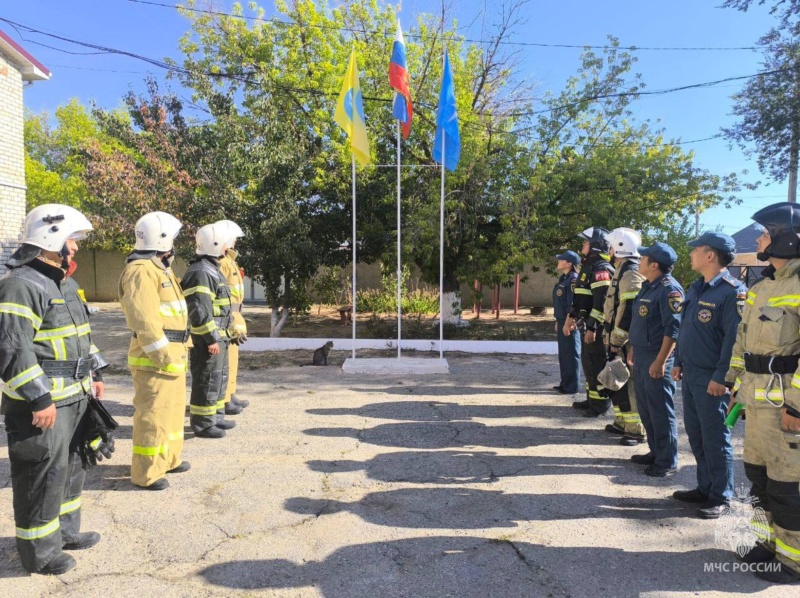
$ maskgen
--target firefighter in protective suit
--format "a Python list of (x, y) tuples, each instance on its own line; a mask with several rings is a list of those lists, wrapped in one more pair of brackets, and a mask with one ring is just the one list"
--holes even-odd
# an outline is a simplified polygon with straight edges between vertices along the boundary
[(182, 459), (188, 341), (188, 310), (179, 284), (171, 268), (174, 240), (182, 225), (175, 217), (163, 212), (152, 212), (139, 219), (135, 226), (135, 249), (129, 256), (118, 285), (119, 298), (128, 328), (133, 332), (128, 353), (128, 364), (132, 374), (134, 393), (133, 445), (131, 467), (131, 481), (137, 486), (151, 490), (164, 490), (170, 485), (164, 474), (184, 472), (190, 468), (190, 464)]
[[(610, 356), (620, 356), (625, 363), (630, 350), (628, 334), (632, 319), (632, 305), (646, 278), (638, 272), (639, 258), (638, 248), (641, 244), (641, 236), (635, 230), (623, 227), (613, 230), (608, 237), (611, 255), (616, 270), (605, 303), (605, 314), (604, 325), (607, 336)], [(620, 444), (627, 446), (636, 446), (646, 440), (646, 433), (636, 406), (636, 399), (633, 380), (629, 379), (623, 387), (611, 393), (611, 399), (616, 420), (605, 428), (609, 433), (621, 434)]]
[(229, 330), (232, 321), (230, 288), (220, 269), (220, 260), (227, 250), (230, 237), (227, 226), (215, 223), (201, 227), (196, 234), (196, 256), (181, 281), (189, 312), (189, 322), (193, 345), (190, 351), (190, 363), (192, 378), (190, 405), (190, 423), (197, 437), (212, 438), (223, 438), (226, 434), (226, 430), (235, 427), (235, 422), (224, 420), (224, 400), (227, 387)]
[(249, 401), (240, 399), (236, 396), (239, 355), (239, 345), (247, 340), (247, 326), (242, 314), (242, 306), (244, 298), (244, 287), (242, 273), (236, 261), (238, 253), (235, 249), (236, 238), (244, 236), (244, 232), (235, 222), (228, 220), (223, 220), (216, 223), (228, 230), (229, 236), (228, 249), (220, 260), (220, 269), (230, 288), (231, 298), (231, 313), (232, 321), (229, 330), (230, 343), (228, 347), (228, 379), (225, 397), (225, 403), (224, 414), (229, 415), (238, 414), (249, 405)]
[(733, 385), (736, 402), (745, 404), (747, 413), (743, 456), (745, 472), (752, 485), (751, 494), (758, 499), (756, 506), (765, 509), (767, 522), (759, 525), (755, 518), (751, 528), (761, 541), (742, 558), (747, 563), (772, 563), (778, 566), (755, 568), (756, 575), (771, 582), (792, 583), (800, 581), (800, 373), (797, 366), (800, 353), (800, 208), (796, 203), (783, 202), (761, 209), (752, 218), (766, 229), (757, 241), (758, 259), (771, 264), (762, 271), (763, 278), (748, 291), (741, 322), (738, 329), (726, 382)]
[(609, 262), (609, 244), (607, 239), (608, 231), (598, 226), (584, 230), (579, 236), (584, 240), (582, 251), (584, 256), (581, 269), (575, 286), (573, 304), (565, 322), (563, 331), (565, 336), (578, 332), (582, 333), (581, 359), (587, 386), (588, 399), (574, 402), (572, 406), (583, 411), (585, 417), (596, 417), (605, 413), (610, 406), (609, 392), (596, 378), (605, 366), (607, 355), (603, 328), (605, 299), (615, 270)]
[[(74, 282), (64, 280), (71, 258), (78, 249), (76, 242), (94, 228), (81, 213), (67, 205), (47, 204), (35, 208), (26, 217), (22, 244), (7, 264), (10, 270), (0, 280), (0, 374), (6, 385), (2, 395), (11, 471), (17, 549), (24, 570), (44, 574), (61, 574), (76, 566), (75, 559), (62, 551), (88, 548), (98, 543), (101, 536), (95, 532), (80, 532), (81, 500), (85, 471), (79, 452), (82, 443), (82, 421), (87, 408), (88, 393), (92, 391), (92, 371), (106, 363), (92, 345), (88, 315)], [(98, 382), (96, 395), (103, 394)]]

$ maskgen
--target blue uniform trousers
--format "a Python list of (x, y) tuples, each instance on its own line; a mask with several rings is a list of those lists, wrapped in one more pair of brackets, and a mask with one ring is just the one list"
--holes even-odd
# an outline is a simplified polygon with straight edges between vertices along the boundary
[(730, 429), (724, 425), (730, 394), (718, 398), (707, 394), (707, 387), (714, 371), (683, 366), (682, 392), (684, 407), (684, 421), (692, 452), (697, 463), (697, 488), (715, 502), (728, 502), (733, 495), (734, 485), (733, 453)]
[(557, 320), (557, 328), (558, 350), (560, 373), (560, 386), (565, 392), (572, 393), (577, 393), (580, 375), (581, 343), (581, 335), (576, 331), (568, 337), (563, 334), (563, 328), (565, 320)]
[(635, 348), (633, 373), (638, 410), (647, 434), (648, 445), (655, 458), (653, 467), (659, 469), (677, 468), (677, 422), (673, 399), (676, 389), (676, 385), (671, 376), (674, 358), (670, 356), (665, 365), (665, 377), (657, 379), (649, 376), (649, 368), (659, 353)]

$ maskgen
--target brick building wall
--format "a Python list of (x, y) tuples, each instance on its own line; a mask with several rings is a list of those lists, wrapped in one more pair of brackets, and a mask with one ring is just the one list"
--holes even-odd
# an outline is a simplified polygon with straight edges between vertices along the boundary
[(17, 247), (26, 211), (23, 124), (23, 81), (21, 72), (9, 59), (7, 55), (0, 51), (0, 275), (5, 272), (4, 264)]

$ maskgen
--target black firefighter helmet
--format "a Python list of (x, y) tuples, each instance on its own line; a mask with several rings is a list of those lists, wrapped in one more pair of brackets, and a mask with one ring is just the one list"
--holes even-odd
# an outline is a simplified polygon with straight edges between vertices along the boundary
[(600, 227), (591, 227), (579, 233), (579, 237), (589, 242), (589, 252), (608, 253), (610, 249), (610, 244), (608, 240), (609, 231), (607, 229)]
[(780, 202), (761, 209), (752, 216), (753, 220), (764, 227), (770, 235), (771, 242), (764, 252), (757, 253), (758, 260), (765, 261), (770, 257), (785, 259), (790, 259), (800, 256), (800, 207), (796, 203)]

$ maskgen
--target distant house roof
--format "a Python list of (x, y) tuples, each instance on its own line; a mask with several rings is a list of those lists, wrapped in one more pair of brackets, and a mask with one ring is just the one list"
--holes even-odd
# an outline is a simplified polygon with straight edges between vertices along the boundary
[(732, 236), (736, 244), (736, 250), (737, 254), (757, 253), (756, 239), (762, 234), (762, 227), (755, 223), (750, 225), (733, 234)]
[(51, 75), (50, 71), (9, 36), (0, 29), (0, 52), (9, 57), (11, 61), (16, 65), (22, 74), (22, 80), (27, 81), (48, 80)]

